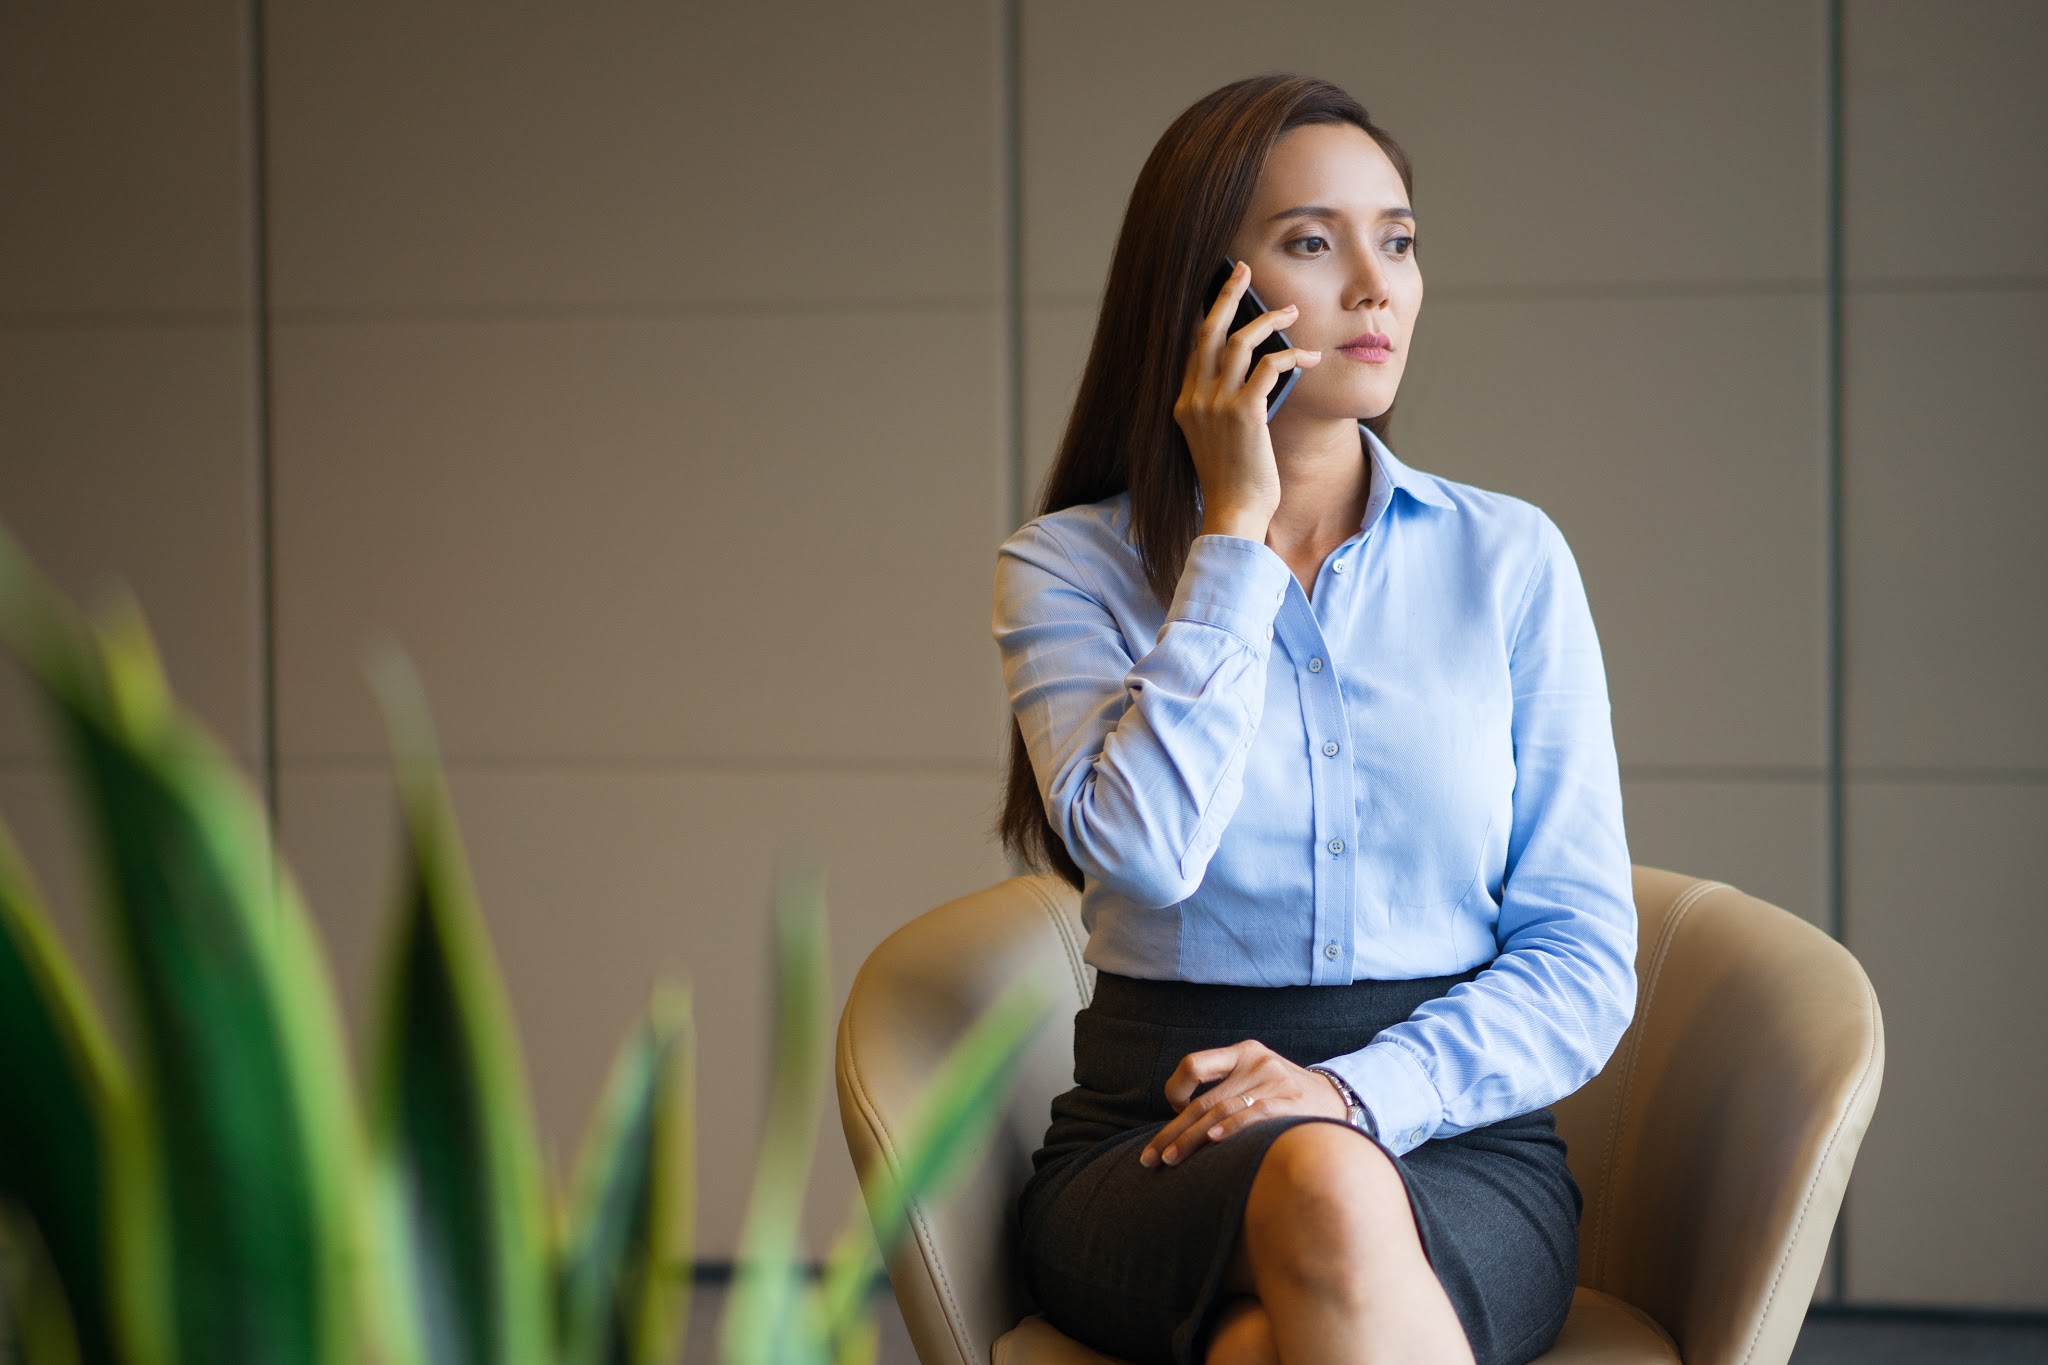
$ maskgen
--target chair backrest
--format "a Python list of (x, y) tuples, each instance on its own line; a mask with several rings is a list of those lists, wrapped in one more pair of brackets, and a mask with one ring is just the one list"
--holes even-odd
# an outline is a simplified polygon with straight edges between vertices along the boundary
[(1013, 1261), (1016, 1201), (1048, 1123), (1050, 1099), (1072, 1085), (1073, 1016), (1093, 993), (1094, 970), (1082, 964), (1078, 894), (1055, 875), (1017, 877), (926, 912), (878, 944), (857, 974), (839, 1023), (836, 1072), (842, 1123), (857, 1171), (895, 1161), (894, 1141), (937, 1063), (1005, 988), (1023, 976), (1036, 975), (1053, 987), (1055, 1005), (1024, 1056), (1020, 1076), (986, 1149), (943, 1197), (912, 1209), (910, 1235), (888, 1265), (892, 1286), (924, 1365), (946, 1360), (942, 1345), (951, 1341), (959, 1365), (987, 1365), (994, 1340), (1033, 1309)]
[[(1579, 1282), (1634, 1303), (1671, 1331), (1689, 1361), (1755, 1359), (1748, 1351), (1796, 1338), (1875, 1096), (1884, 1053), (1875, 997), (1853, 956), (1804, 920), (1725, 885), (1638, 865), (1633, 884), (1639, 919), (1637, 1015), (1602, 1074), (1553, 1106), (1584, 1196)], [(923, 1364), (986, 1365), (993, 1341), (1033, 1309), (1012, 1259), (1015, 1202), (1047, 1124), (1051, 1097), (1071, 1086), (1073, 1015), (1092, 994), (1094, 972), (1082, 963), (1078, 894), (1053, 875), (1015, 877), (922, 914), (877, 946), (855, 979), (840, 1025), (836, 1063), (842, 1123), (857, 1170), (894, 1160), (894, 1139), (937, 1062), (1008, 984), (1031, 973), (1053, 985), (1059, 1002), (1027, 1053), (1019, 1081), (987, 1147), (946, 1195), (912, 1210), (912, 1233), (889, 1263), (891, 1282)]]

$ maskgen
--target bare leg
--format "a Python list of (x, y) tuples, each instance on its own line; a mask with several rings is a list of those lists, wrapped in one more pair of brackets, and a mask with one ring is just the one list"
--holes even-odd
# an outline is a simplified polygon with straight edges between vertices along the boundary
[(1205, 1356), (1205, 1365), (1280, 1365), (1271, 1320), (1256, 1298), (1240, 1297), (1232, 1300), (1221, 1310)]
[[(1254, 1293), (1267, 1319), (1279, 1363), (1296, 1365), (1472, 1365), (1474, 1359), (1462, 1325), (1423, 1250), (1403, 1181), (1384, 1152), (1362, 1134), (1333, 1124), (1315, 1123), (1291, 1127), (1270, 1146), (1248, 1197), (1243, 1230), (1227, 1282), (1234, 1291)], [(1222, 1345), (1225, 1328), (1242, 1327), (1242, 1317), (1220, 1324), (1215, 1340)]]

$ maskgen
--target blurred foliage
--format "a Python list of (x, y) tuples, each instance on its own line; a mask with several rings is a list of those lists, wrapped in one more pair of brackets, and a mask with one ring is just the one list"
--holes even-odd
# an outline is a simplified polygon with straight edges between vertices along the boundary
[[(395, 647), (376, 651), (369, 668), (391, 741), (404, 837), (396, 920), (359, 1104), (327, 959), (253, 787), (214, 738), (170, 693), (141, 612), (125, 594), (97, 619), (85, 618), (0, 531), (0, 637), (23, 665), (55, 734), (86, 834), (97, 919), (110, 944), (136, 1055), (120, 1057), (59, 941), (12, 837), (0, 827), (0, 1324), (10, 1324), (0, 1356), (35, 1365), (663, 1365), (676, 1359), (688, 1300), (693, 1177), (692, 1032), (687, 994), (663, 987), (618, 1054), (565, 1192), (545, 1180), (513, 1017), (474, 893), (420, 682)], [(799, 1218), (826, 1077), (829, 999), (822, 876), (809, 870), (781, 878), (774, 899), (776, 1007), (770, 1108), (720, 1345), (732, 1365), (848, 1365), (873, 1359), (872, 1288), (914, 1202), (942, 1187), (986, 1141), (1020, 1054), (1051, 1002), (1042, 987), (1021, 982), (967, 1034), (934, 1081), (894, 1176), (878, 1170), (817, 1277), (801, 1255)]]

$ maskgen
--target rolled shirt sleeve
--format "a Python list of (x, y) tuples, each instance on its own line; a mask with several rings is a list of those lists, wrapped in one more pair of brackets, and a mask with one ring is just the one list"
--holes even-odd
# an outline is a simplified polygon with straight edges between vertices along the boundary
[(1541, 514), (1539, 557), (1531, 573), (1510, 650), (1515, 768), (1513, 814), (1496, 935), (1501, 952), (1483, 971), (1379, 1034), (1367, 1047), (1323, 1063), (1345, 1079), (1374, 1117), (1381, 1142), (1394, 1154), (1545, 1106), (1579, 1088), (1606, 1064), (1635, 1013), (1637, 925), (1609, 700), (1601, 652), (1580, 572), (1562, 533)]
[(1150, 648), (1135, 659), (1123, 629), (1054, 531), (1034, 521), (1005, 542), (998, 554), (993, 625), (1013, 714), (1019, 723), (1050, 822), (1083, 872), (1138, 906), (1174, 906), (1195, 892), (1242, 793), (1244, 765), (1262, 714), (1274, 620), (1292, 575), (1284, 560), (1262, 542), (1210, 534), (1194, 539), (1165, 620)]

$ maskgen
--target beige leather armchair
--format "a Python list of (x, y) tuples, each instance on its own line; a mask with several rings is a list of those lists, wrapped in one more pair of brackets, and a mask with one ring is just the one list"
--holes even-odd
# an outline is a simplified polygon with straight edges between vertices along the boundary
[[(1844, 947), (1796, 916), (1724, 884), (1638, 865), (1633, 879), (1640, 929), (1637, 1015), (1602, 1074), (1554, 1107), (1584, 1199), (1578, 1293), (1563, 1336), (1543, 1362), (1578, 1365), (1783, 1363), (1789, 1359), (1815, 1286), (1850, 1171), (1878, 1097), (1884, 1053), (1880, 1008), (1863, 970)], [(1091, 994), (1094, 972), (1082, 963), (1078, 895), (1054, 876), (1017, 877), (924, 913), (877, 946), (858, 975), (840, 1022), (836, 1063), (842, 1123), (857, 1169), (895, 1160), (894, 1137), (933, 1066), (1002, 987), (1029, 972), (1057, 985), (1060, 1001), (1030, 1050), (1003, 1118), (969, 1174), (942, 1198), (914, 1209), (912, 1231), (888, 1272), (922, 1365), (1083, 1365), (1105, 1361), (1037, 1317), (1010, 1257), (1016, 1198), (1048, 1119), (1049, 1100), (1071, 1084), (1072, 1015)]]

